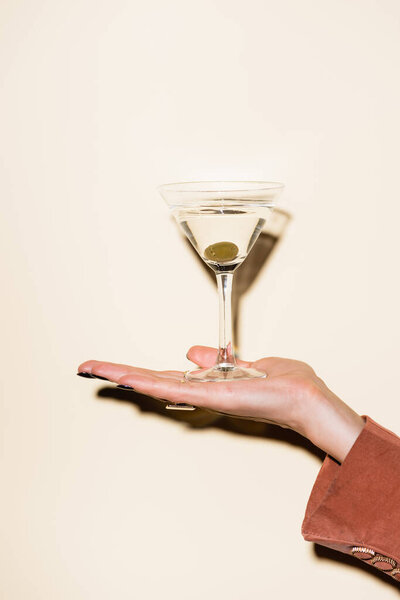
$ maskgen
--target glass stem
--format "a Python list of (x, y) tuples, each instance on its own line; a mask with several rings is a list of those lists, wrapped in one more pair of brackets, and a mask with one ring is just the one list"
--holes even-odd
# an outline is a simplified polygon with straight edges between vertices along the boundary
[(232, 310), (231, 301), (232, 291), (233, 273), (229, 272), (219, 272), (216, 274), (218, 287), (219, 303), (219, 349), (216, 368), (223, 370), (231, 370), (236, 367), (235, 357), (233, 351), (232, 328)]

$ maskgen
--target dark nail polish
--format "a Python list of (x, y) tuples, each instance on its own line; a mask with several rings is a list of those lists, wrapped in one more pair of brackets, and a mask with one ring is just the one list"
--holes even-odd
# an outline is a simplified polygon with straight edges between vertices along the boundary
[(135, 389), (131, 386), (127, 385), (124, 385), (120, 384), (122, 385), (118, 385), (115, 387), (122, 389), (127, 389), (131, 390)]
[(77, 375), (81, 377), (88, 378), (95, 378), (91, 373), (85, 372), (78, 372)]
[(102, 380), (109, 381), (107, 378), (97, 375), (91, 375), (95, 378)]

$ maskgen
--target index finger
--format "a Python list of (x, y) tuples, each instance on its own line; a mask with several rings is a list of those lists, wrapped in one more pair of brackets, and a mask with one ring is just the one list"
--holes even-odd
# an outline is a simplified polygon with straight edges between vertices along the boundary
[(182, 372), (179, 378), (169, 377), (163, 377), (158, 371), (149, 371), (145, 373), (134, 368), (130, 373), (124, 376), (119, 382), (122, 385), (129, 385), (137, 392), (176, 403), (189, 403), (201, 407), (207, 404), (206, 398), (207, 394), (204, 388), (204, 384), (200, 386), (186, 381)]

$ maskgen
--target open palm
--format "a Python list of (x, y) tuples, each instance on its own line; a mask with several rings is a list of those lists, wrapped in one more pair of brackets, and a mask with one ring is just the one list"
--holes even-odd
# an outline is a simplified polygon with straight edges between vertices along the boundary
[[(242, 366), (250, 366), (267, 373), (268, 378), (230, 382), (193, 383), (185, 380), (183, 371), (158, 371), (107, 362), (91, 360), (80, 365), (78, 371), (101, 377), (121, 385), (130, 386), (140, 393), (174, 403), (188, 403), (195, 406), (227, 414), (278, 424), (283, 427), (289, 427), (304, 435), (299, 417), (303, 404), (309, 401), (310, 394), (324, 384), (317, 377), (311, 367), (300, 361), (273, 357), (265, 358), (252, 362), (238, 361)], [(217, 351), (212, 348), (201, 346), (193, 346), (187, 354), (188, 358), (200, 367), (210, 367), (215, 363)]]

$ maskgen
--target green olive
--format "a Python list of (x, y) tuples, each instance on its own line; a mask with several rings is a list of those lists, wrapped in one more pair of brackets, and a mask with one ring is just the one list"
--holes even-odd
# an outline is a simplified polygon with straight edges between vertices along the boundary
[(229, 242), (217, 242), (219, 243), (212, 244), (205, 249), (204, 254), (205, 258), (208, 260), (219, 263), (228, 262), (233, 260), (237, 257), (239, 250), (237, 246), (233, 243)]

